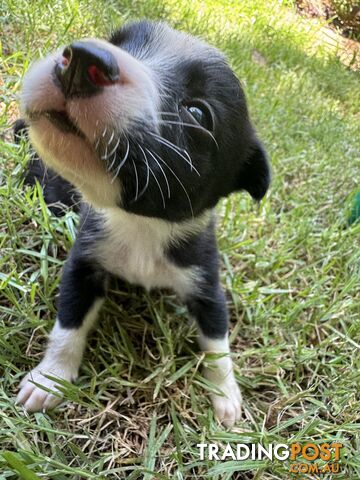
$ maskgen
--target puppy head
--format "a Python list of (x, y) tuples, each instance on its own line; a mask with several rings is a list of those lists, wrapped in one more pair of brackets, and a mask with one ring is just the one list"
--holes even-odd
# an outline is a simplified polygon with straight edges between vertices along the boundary
[(85, 198), (96, 207), (119, 207), (136, 214), (178, 221), (195, 216), (215, 205), (220, 198), (238, 190), (247, 190), (257, 201), (264, 196), (270, 182), (270, 170), (265, 152), (250, 122), (243, 92), (237, 79), (221, 53), (198, 39), (181, 32), (173, 30), (163, 23), (137, 22), (126, 26), (113, 34), (109, 42), (96, 39), (88, 39), (76, 42), (35, 64), (25, 77), (22, 95), (22, 108), (30, 127), (30, 139), (44, 161), (79, 189)]

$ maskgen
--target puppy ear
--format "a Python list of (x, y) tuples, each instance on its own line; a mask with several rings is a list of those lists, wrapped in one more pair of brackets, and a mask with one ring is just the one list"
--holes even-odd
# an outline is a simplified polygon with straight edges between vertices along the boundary
[(255, 138), (251, 146), (246, 160), (241, 169), (238, 180), (238, 189), (247, 191), (255, 200), (260, 201), (266, 193), (269, 187), (271, 179), (271, 169), (267, 154), (259, 139)]

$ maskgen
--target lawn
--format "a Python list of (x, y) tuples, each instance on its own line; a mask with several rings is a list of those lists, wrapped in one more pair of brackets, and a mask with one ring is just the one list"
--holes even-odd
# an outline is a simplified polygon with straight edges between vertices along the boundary
[[(346, 221), (353, 195), (359, 190), (360, 91), (358, 74), (340, 63), (336, 44), (322, 33), (320, 22), (299, 17), (291, 1), (261, 0), (106, 0), (62, 1), (4, 0), (0, 5), (1, 24), (0, 197), (0, 378), (0, 479), (152, 479), (285, 479), (290, 478), (289, 461), (201, 461), (197, 443), (318, 443), (336, 441), (344, 443), (339, 479), (360, 479), (359, 439), (360, 257), (360, 223), (347, 228)], [(46, 338), (56, 314), (55, 305), (62, 265), (75, 237), (77, 218), (71, 211), (58, 220), (45, 208), (40, 189), (22, 189), (21, 177), (29, 155), (25, 145), (13, 144), (10, 125), (18, 115), (18, 97), (24, 72), (36, 57), (81, 36), (103, 36), (130, 18), (165, 19), (172, 25), (200, 36), (224, 50), (244, 86), (252, 117), (271, 157), (274, 174), (271, 190), (259, 207), (244, 193), (235, 195), (218, 206), (218, 239), (222, 257), (222, 282), (227, 291), (232, 325), (231, 342), (237, 378), (244, 395), (243, 419), (230, 433), (215, 423), (200, 366), (203, 359), (196, 346), (195, 330), (187, 323), (187, 312), (172, 293), (146, 294), (138, 289), (118, 290), (115, 283), (101, 315), (99, 330), (92, 334), (77, 385), (64, 387), (69, 402), (53, 413), (26, 415), (13, 401), (20, 378), (40, 360)], [(314, 478), (313, 474), (296, 477)]]

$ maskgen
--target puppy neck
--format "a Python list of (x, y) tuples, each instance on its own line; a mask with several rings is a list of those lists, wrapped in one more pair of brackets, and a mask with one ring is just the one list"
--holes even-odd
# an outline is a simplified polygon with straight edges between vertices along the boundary
[(127, 212), (119, 207), (98, 209), (96, 210), (104, 219), (104, 223), (105, 229), (112, 231), (118, 231), (120, 237), (124, 235), (135, 238), (141, 237), (146, 238), (150, 238), (162, 245), (179, 242), (204, 230), (214, 216), (214, 210), (210, 209), (193, 218), (178, 222), (173, 222), (158, 218), (143, 216)]

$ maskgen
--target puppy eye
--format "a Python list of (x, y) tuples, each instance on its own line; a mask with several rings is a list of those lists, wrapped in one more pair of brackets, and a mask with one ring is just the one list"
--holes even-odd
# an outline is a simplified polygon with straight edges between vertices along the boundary
[(200, 125), (206, 127), (206, 119), (205, 114), (199, 107), (193, 106), (188, 106), (187, 109), (188, 111)]
[(210, 111), (210, 107), (199, 101), (199, 102), (183, 105), (189, 114), (190, 113), (194, 120), (205, 129), (210, 131), (213, 130), (213, 125), (214, 125), (212, 112)]

